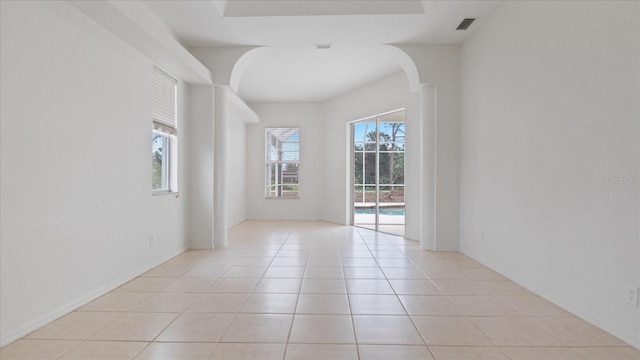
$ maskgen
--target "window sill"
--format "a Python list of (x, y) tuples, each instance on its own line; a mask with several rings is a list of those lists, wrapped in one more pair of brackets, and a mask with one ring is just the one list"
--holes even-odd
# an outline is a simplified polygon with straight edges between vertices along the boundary
[(170, 195), (174, 195), (177, 199), (179, 196), (179, 192), (167, 191), (152, 191), (152, 196), (157, 196)]
[(299, 197), (265, 197), (265, 199), (270, 200), (298, 200), (301, 198)]

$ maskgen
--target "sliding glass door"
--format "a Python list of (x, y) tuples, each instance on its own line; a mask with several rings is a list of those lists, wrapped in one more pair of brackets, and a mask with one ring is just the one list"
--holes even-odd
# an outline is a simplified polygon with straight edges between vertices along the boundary
[(352, 124), (353, 144), (353, 202), (352, 221), (353, 225), (402, 236), (404, 235), (405, 213), (404, 188), (405, 121), (403, 110), (357, 121)]

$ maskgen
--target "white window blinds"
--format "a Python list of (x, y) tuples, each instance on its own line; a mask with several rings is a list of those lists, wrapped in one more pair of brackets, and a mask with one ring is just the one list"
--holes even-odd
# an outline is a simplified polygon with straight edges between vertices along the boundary
[(153, 75), (153, 117), (154, 129), (175, 135), (177, 132), (177, 80), (158, 68), (154, 66)]

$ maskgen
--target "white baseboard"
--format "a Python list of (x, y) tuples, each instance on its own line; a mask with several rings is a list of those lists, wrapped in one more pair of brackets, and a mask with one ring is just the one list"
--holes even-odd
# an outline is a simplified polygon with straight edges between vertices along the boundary
[(525, 278), (522, 278), (501, 267), (496, 265), (484, 258), (472, 255), (462, 250), (459, 251), (479, 262), (504, 276), (530, 291), (578, 317), (603, 330), (625, 342), (636, 349), (640, 349), (640, 339), (633, 338), (613, 325), (601, 319), (597, 316), (576, 306), (570, 302), (554, 295)]
[(3, 334), (0, 338), (0, 347), (3, 347), (13, 342), (54, 321), (105, 294), (128, 282), (155, 267), (185, 252), (187, 248), (182, 249), (134, 271), (90, 293), (35, 320), (30, 322), (7, 334)]

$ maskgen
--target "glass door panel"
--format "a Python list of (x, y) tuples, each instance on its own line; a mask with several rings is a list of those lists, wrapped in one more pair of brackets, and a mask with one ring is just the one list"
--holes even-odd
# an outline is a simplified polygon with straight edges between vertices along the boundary
[(357, 122), (353, 124), (353, 202), (353, 225), (403, 236), (404, 232), (405, 207), (404, 196), (404, 167), (405, 133), (404, 111), (398, 111)]

